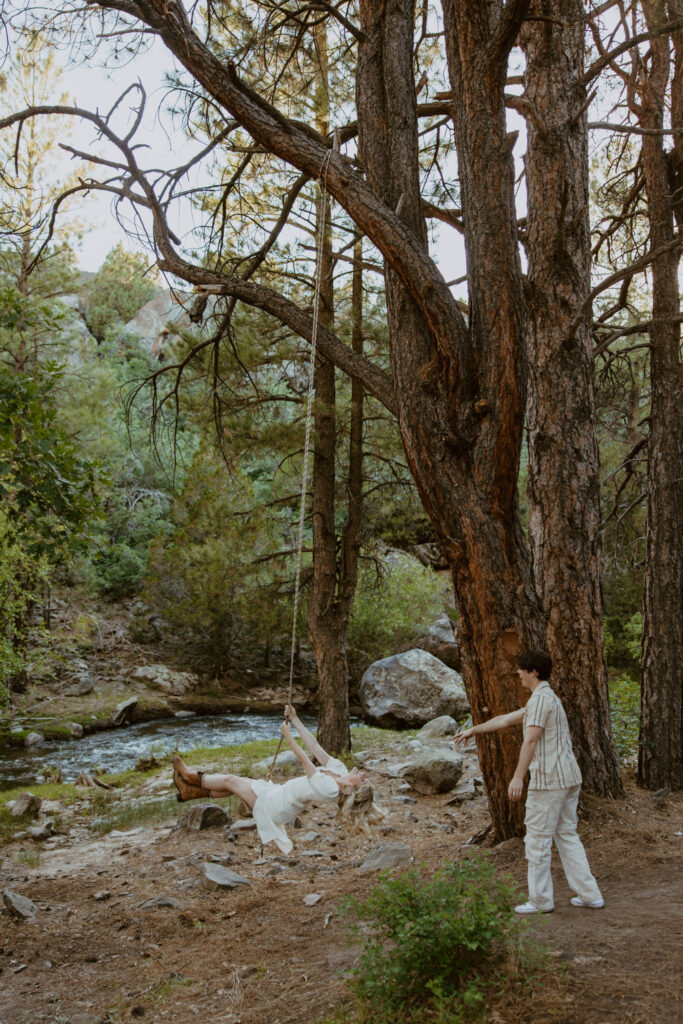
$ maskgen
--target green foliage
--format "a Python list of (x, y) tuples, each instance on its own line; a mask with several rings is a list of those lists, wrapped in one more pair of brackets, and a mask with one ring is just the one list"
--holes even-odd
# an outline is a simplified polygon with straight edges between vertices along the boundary
[(609, 688), (610, 710), (613, 740), (622, 763), (631, 764), (637, 758), (639, 737), (641, 692), (639, 683), (627, 675), (623, 675), (611, 683)]
[(54, 364), (48, 364), (30, 375), (0, 368), (0, 500), (10, 504), (18, 529), (31, 552), (48, 556), (53, 563), (59, 562), (95, 512), (97, 503), (95, 493), (95, 466), (79, 457), (76, 446), (57, 423), (56, 392), (63, 379), (63, 371)]
[(137, 313), (140, 308), (154, 296), (156, 289), (154, 282), (146, 274), (148, 267), (143, 254), (128, 252), (119, 243), (107, 256), (87, 287), (87, 320), (90, 331), (99, 342), (104, 341), (114, 331), (118, 330)]
[(13, 681), (22, 673), (26, 666), (28, 641), (33, 631), (28, 622), (28, 613), (49, 573), (45, 557), (32, 554), (17, 538), (17, 530), (6, 510), (0, 509), (0, 593), (2, 597), (0, 604), (0, 705), (5, 703)]
[(216, 674), (226, 671), (234, 645), (247, 640), (263, 642), (270, 633), (280, 633), (287, 627), (291, 613), (288, 596), (280, 593), (285, 560), (269, 557), (280, 546), (277, 525), (264, 507), (254, 500), (254, 483), (245, 474), (229, 474), (217, 455), (208, 450), (201, 450), (196, 457), (182, 494), (173, 504), (172, 512), (175, 528), (169, 536), (156, 542), (150, 557), (150, 578), (144, 595), (175, 627), (176, 635), (192, 646)]
[(429, 879), (414, 868), (393, 879), (385, 875), (364, 901), (350, 900), (346, 913), (354, 919), (350, 934), (364, 945), (351, 985), (367, 1012), (367, 1021), (379, 1022), (420, 1019), (420, 1011), (426, 1007), (439, 1011), (442, 1021), (460, 1021), (476, 1016), (484, 997), (485, 979), (505, 957), (518, 928), (513, 909), (515, 890), (510, 881), (498, 878), (488, 861), (471, 859), (457, 864), (448, 864)]
[(407, 558), (405, 564), (401, 562), (385, 567), (379, 576), (374, 566), (364, 563), (359, 574), (359, 580), (350, 620), (348, 636), (349, 664), (352, 678), (357, 679), (369, 664), (405, 648), (411, 641), (424, 635), (426, 629), (443, 610), (444, 592), (443, 581), (431, 570)]

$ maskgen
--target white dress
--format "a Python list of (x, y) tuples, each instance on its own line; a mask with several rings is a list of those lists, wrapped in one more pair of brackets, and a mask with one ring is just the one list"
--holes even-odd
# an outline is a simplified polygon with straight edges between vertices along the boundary
[(263, 780), (251, 780), (251, 786), (257, 797), (252, 812), (262, 844), (274, 842), (284, 854), (290, 854), (294, 846), (283, 827), (292, 821), (311, 804), (335, 801), (339, 793), (339, 787), (335, 779), (324, 772), (330, 771), (341, 776), (348, 776), (348, 770), (342, 762), (330, 757), (324, 771), (318, 768), (311, 777), (302, 776), (291, 779), (281, 784)]

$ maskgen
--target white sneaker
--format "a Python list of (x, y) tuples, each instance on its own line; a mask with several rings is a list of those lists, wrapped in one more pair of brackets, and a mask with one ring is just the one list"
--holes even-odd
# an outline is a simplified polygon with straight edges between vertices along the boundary
[(603, 898), (593, 901), (584, 901), (578, 896), (573, 896), (570, 901), (573, 906), (586, 908), (599, 909), (604, 908), (605, 902)]
[(516, 913), (524, 915), (528, 915), (542, 913), (550, 913), (555, 908), (549, 908), (545, 910), (540, 909), (530, 902), (526, 902), (523, 904), (518, 905), (514, 908)]

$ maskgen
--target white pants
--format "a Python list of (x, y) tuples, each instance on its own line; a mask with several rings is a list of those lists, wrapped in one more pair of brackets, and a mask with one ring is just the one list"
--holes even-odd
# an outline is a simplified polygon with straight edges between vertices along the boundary
[(525, 845), (528, 864), (528, 882), (529, 900), (541, 911), (553, 910), (553, 887), (551, 873), (552, 842), (555, 841), (569, 886), (583, 901), (592, 902), (601, 899), (601, 893), (591, 872), (583, 845), (577, 833), (577, 807), (581, 787), (577, 785), (568, 789), (548, 790), (529, 790), (527, 794), (525, 824), (526, 828)]

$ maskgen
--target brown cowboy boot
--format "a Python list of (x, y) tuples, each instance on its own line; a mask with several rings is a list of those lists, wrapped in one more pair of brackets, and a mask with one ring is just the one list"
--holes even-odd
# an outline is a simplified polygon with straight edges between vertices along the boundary
[(172, 758), (172, 762), (174, 770), (180, 777), (183, 781), (191, 786), (201, 787), (201, 777), (203, 773), (190, 770), (178, 754), (177, 755)]
[(173, 778), (173, 783), (177, 791), (177, 798), (178, 802), (184, 802), (189, 800), (205, 798), (209, 794), (199, 786), (192, 785), (185, 780), (174, 767)]

